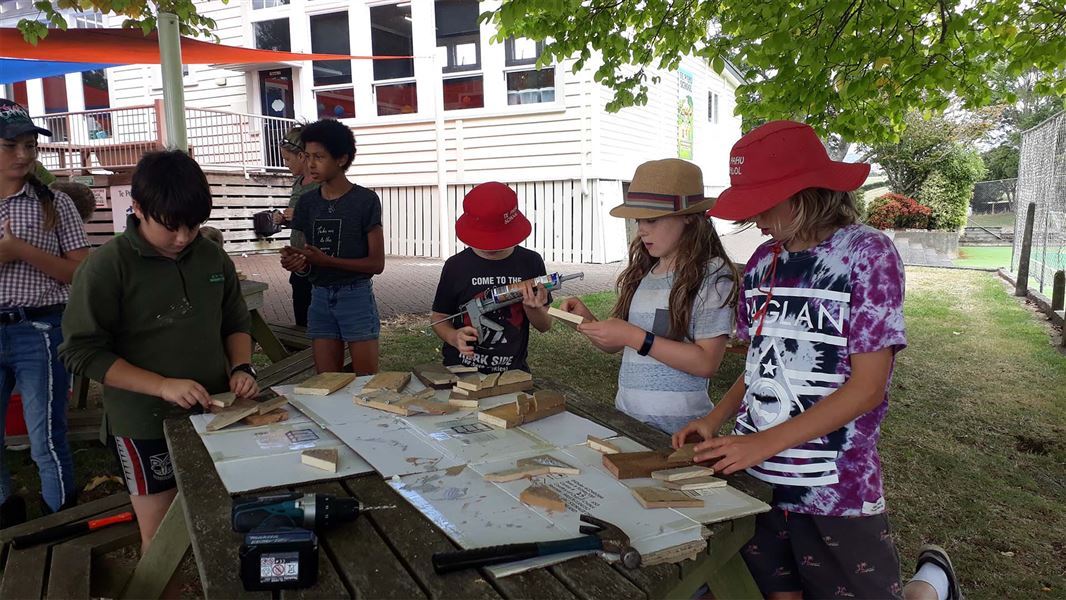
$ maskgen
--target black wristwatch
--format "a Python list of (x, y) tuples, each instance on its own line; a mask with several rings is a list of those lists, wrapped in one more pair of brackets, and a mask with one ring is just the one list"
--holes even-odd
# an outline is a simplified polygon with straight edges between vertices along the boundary
[(650, 331), (646, 333), (644, 341), (641, 347), (638, 351), (638, 355), (643, 356), (647, 356), (651, 350), (656, 336)]
[(247, 363), (243, 363), (235, 366), (231, 369), (230, 376), (232, 377), (235, 373), (239, 372), (243, 372), (249, 374), (253, 379), (257, 377), (257, 373), (251, 364)]

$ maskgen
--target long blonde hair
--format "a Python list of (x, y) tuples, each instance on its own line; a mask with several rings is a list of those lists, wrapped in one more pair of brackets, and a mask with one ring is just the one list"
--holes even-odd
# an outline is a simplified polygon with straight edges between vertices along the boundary
[(822, 188), (807, 188), (797, 193), (789, 199), (793, 206), (793, 219), (791, 224), (784, 228), (781, 232), (786, 241), (796, 239), (798, 235), (817, 236), (819, 232), (830, 229), (834, 230), (858, 222), (859, 214), (853, 192), (840, 192)]
[[(723, 299), (721, 307), (736, 306), (738, 292), (736, 284), (739, 278), (735, 265), (730, 261), (722, 243), (710, 220), (700, 215), (687, 215), (685, 226), (678, 242), (674, 265), (674, 278), (670, 293), (668, 306), (670, 318), (669, 338), (680, 341), (687, 340), (692, 341), (690, 331), (695, 302), (707, 276), (710, 261), (714, 258), (720, 258), (726, 267), (719, 272), (718, 280), (727, 279), (734, 283), (728, 298)], [(642, 279), (652, 270), (658, 259), (651, 256), (640, 237), (636, 235), (629, 246), (629, 264), (618, 277), (616, 286), (619, 297), (612, 313), (613, 317), (627, 320), (634, 295)]]

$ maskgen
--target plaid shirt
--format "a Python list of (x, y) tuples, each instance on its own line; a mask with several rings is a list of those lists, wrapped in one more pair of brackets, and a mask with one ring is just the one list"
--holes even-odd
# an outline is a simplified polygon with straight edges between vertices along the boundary
[[(41, 205), (32, 186), (28, 184), (17, 194), (0, 200), (0, 229), (4, 222), (10, 222), (13, 234), (36, 247), (57, 256), (89, 246), (84, 226), (70, 197), (62, 192), (54, 192), (58, 219), (54, 230), (47, 231), (42, 228), (44, 217)], [(24, 261), (0, 263), (0, 307), (40, 307), (66, 303), (69, 296), (69, 285), (53, 278)]]

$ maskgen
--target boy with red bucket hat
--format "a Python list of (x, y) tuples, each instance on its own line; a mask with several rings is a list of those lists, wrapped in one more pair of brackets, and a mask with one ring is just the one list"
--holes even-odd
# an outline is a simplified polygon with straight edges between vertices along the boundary
[[(929, 545), (919, 557), (919, 575), (903, 590), (900, 580), (898, 556), (889, 532), (877, 444), (885, 414), (895, 354), (906, 346), (903, 315), (904, 279), (903, 264), (891, 240), (880, 231), (859, 223), (852, 191), (862, 186), (870, 166), (832, 161), (812, 128), (793, 121), (774, 121), (753, 130), (735, 143), (730, 156), (731, 187), (722, 193), (708, 215), (753, 224), (774, 239), (761, 245), (749, 260), (742, 276), (736, 335), (750, 341), (745, 371), (709, 414), (687, 425), (672, 438), (677, 447), (690, 436), (704, 440), (696, 446), (696, 459), (727, 475), (742, 469), (773, 487), (773, 510), (758, 517), (755, 534), (742, 553), (763, 594), (775, 598), (835, 597), (884, 598), (961, 598), (949, 559), (943, 550)], [(719, 427), (735, 415), (733, 435), (718, 436)]]
[(442, 353), (444, 366), (462, 365), (476, 367), (483, 373), (500, 372), (512, 369), (529, 371), (527, 359), (530, 323), (541, 332), (548, 331), (553, 323), (546, 309), (551, 301), (550, 295), (541, 285), (536, 288), (527, 283), (523, 290), (523, 302), (505, 307), (485, 316), (504, 327), (501, 331), (475, 331), (466, 315), (448, 321), (447, 317), (460, 311), (463, 304), (495, 287), (516, 283), (547, 274), (544, 261), (538, 253), (518, 245), (531, 234), (531, 223), (518, 209), (516, 192), (502, 183), (490, 182), (475, 186), (463, 199), (463, 215), (456, 221), (456, 235), (468, 248), (448, 259), (443, 268), (432, 307), (434, 322), (446, 319), (432, 327), (444, 343)]

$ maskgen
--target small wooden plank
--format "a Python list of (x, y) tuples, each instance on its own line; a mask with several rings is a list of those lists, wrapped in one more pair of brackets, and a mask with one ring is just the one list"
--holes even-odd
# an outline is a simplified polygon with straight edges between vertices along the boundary
[(41, 598), (45, 583), (44, 578), (48, 557), (49, 547), (46, 543), (19, 550), (9, 549), (3, 573), (3, 580), (0, 584), (0, 598), (8, 599), (21, 598)]
[[(362, 515), (354, 521), (334, 524), (318, 533), (321, 548), (320, 559), (320, 584), (308, 591), (324, 592), (335, 587), (331, 579), (333, 575), (326, 572), (326, 565), (334, 566), (338, 579), (348, 591), (332, 593), (334, 598), (339, 596), (361, 598), (406, 600), (426, 597), (425, 595), (369, 519)], [(337, 482), (298, 488), (300, 492), (328, 494), (343, 497), (350, 496), (349, 492)], [(298, 595), (296, 590), (281, 593), (283, 598), (308, 597)]]
[(527, 505), (541, 508), (555, 512), (566, 512), (566, 504), (563, 498), (556, 492), (547, 486), (539, 485), (531, 485), (522, 491), (519, 496), (519, 500)]
[(619, 448), (611, 442), (607, 440), (590, 435), (587, 435), (587, 444), (591, 449), (603, 454), (616, 454), (622, 452)]
[(651, 472), (651, 477), (656, 480), (666, 482), (675, 482), (690, 479), (708, 477), (714, 475), (714, 469), (707, 467), (693, 465), (689, 466), (655, 471)]
[(141, 557), (120, 598), (160, 598), (190, 546), (190, 535), (187, 527), (183, 496), (180, 491), (164, 516), (147, 551)]
[(678, 490), (669, 490), (661, 487), (643, 486), (631, 488), (631, 493), (645, 509), (674, 508), (697, 508), (705, 506), (703, 500), (694, 498)]
[(669, 460), (673, 462), (686, 462), (690, 463), (693, 462), (695, 451), (695, 447), (698, 443), (687, 443), (669, 455)]
[(341, 372), (327, 373), (329, 372), (316, 375), (296, 386), (295, 393), (300, 394), (325, 396), (329, 395), (350, 384), (356, 377), (354, 373)]
[(212, 432), (217, 431), (234, 424), (254, 414), (258, 414), (258, 404), (250, 400), (242, 399), (237, 401), (234, 405), (220, 412), (216, 413), (214, 419), (211, 420), (206, 427), (207, 432)]
[(287, 410), (280, 409), (264, 414), (256, 413), (244, 418), (243, 423), (252, 426), (260, 426), (282, 422), (288, 420), (290, 415)]
[(499, 378), (497, 382), (497, 387), (528, 382), (532, 383), (532, 375), (526, 371), (518, 370), (509, 370), (500, 374)]
[(336, 448), (316, 448), (304, 450), (301, 454), (301, 460), (302, 464), (336, 474), (338, 463), (338, 452)]
[(214, 406), (225, 408), (231, 406), (236, 399), (236, 394), (233, 392), (225, 392), (223, 393), (215, 394), (210, 397), (210, 403)]
[(427, 363), (415, 367), (414, 372), (415, 376), (425, 385), (435, 389), (446, 389), (452, 387), (457, 380), (456, 375), (439, 363)]
[(573, 329), (576, 329), (578, 325), (583, 324), (585, 320), (581, 315), (564, 311), (554, 307), (548, 307), (548, 313), (554, 320), (563, 324)]
[(476, 373), (469, 373), (460, 376), (455, 384), (457, 388), (464, 390), (473, 391), (475, 392), (480, 390), (482, 386), (482, 378), (480, 374)]
[(265, 415), (283, 406), (288, 403), (288, 398), (282, 395), (278, 395), (270, 399), (258, 403), (258, 415)]
[(416, 509), (385, 484), (381, 477), (360, 477), (345, 480), (345, 484), (355, 496), (368, 505), (396, 505), (396, 509), (367, 512), (366, 516), (389, 542), (390, 547), (430, 596), (434, 598), (499, 598), (500, 596), (478, 570), (465, 570), (438, 576), (433, 569), (431, 559), (432, 553), (453, 551), (458, 547)]
[(516, 460), (516, 467), (542, 467), (547, 468), (550, 474), (567, 475), (580, 475), (580, 469), (550, 455), (545, 454), (531, 457), (523, 458)]
[(699, 490), (719, 488), (728, 486), (725, 480), (714, 477), (698, 477), (696, 478), (685, 479), (678, 481), (667, 481), (663, 482), (663, 487), (673, 490), (680, 490), (684, 491), (691, 490)]
[(641, 452), (626, 452), (615, 454), (603, 454), (603, 465), (618, 479), (622, 480), (626, 479), (650, 477), (652, 472), (684, 466), (685, 462), (670, 461), (666, 451), (645, 451)]
[(557, 392), (550, 390), (539, 390), (532, 398), (521, 393), (513, 403), (509, 403), (483, 410), (478, 413), (478, 420), (485, 423), (505, 429), (514, 427), (561, 413), (566, 410), (565, 397)]
[(395, 392), (400, 392), (407, 386), (412, 376), (410, 372), (390, 371), (376, 373), (363, 387), (363, 392), (370, 392), (380, 390), (387, 390)]
[(549, 467), (540, 465), (527, 465), (522, 467), (518, 467), (484, 475), (483, 479), (487, 481), (499, 483), (514, 481), (519, 479), (530, 478), (536, 476), (546, 475), (550, 473)]
[(476, 373), (480, 370), (476, 367), (460, 365), (454, 365), (445, 367), (450, 371), (455, 374)]
[(481, 382), (481, 388), (494, 388), (498, 385), (498, 381), (501, 375), (500, 373), (490, 373), (485, 375)]

